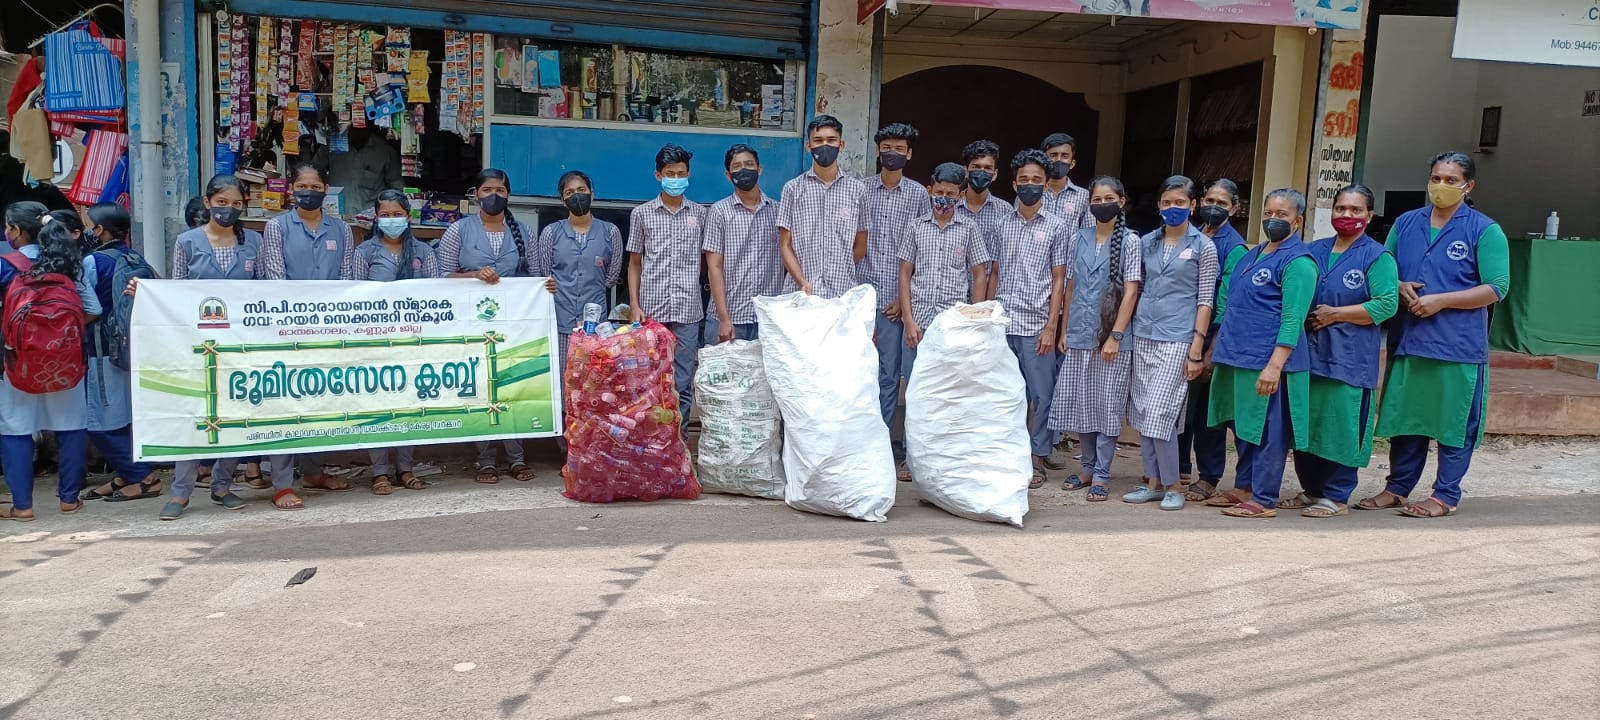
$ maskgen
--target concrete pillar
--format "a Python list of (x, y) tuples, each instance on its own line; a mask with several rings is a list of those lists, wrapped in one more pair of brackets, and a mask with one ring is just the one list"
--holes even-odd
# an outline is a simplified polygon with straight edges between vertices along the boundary
[[(1259, 112), (1255, 177), (1258, 181), (1251, 190), (1250, 206), (1254, 217), (1258, 217), (1266, 193), (1279, 188), (1295, 188), (1305, 193), (1313, 141), (1310, 119), (1315, 115), (1317, 59), (1320, 53), (1320, 38), (1303, 28), (1279, 27), (1274, 29), (1273, 53), (1264, 62), (1261, 108)], [(1247, 225), (1250, 242), (1259, 242), (1259, 222), (1251, 222)]]
[[(127, 13), (125, 31), (129, 47), (127, 67), (128, 107), (131, 143), (129, 149), (131, 190), (135, 219), (132, 238), (140, 238), (145, 219), (138, 211), (141, 195), (149, 191), (163, 193), (163, 224), (168, 245), (184, 229), (182, 210), (185, 203), (199, 191), (198, 132), (196, 113), (196, 32), (194, 4), (185, 0), (159, 0), (160, 25), (154, 28), (139, 28), (135, 13)], [(163, 178), (145, 179), (140, 171), (138, 133), (145, 119), (138, 113), (138, 76), (146, 69), (139, 67), (134, 49), (140, 42), (159, 42), (161, 46), (161, 67), (149, 70), (163, 75), (162, 117), (153, 119), (162, 125), (163, 159)], [(156, 268), (165, 275), (169, 268)]]
[(815, 70), (815, 104), (810, 115), (827, 114), (838, 118), (844, 125), (845, 149), (841, 155), (842, 167), (846, 172), (857, 175), (871, 174), (876, 168), (870, 159), (877, 155), (870, 141), (876, 129), (871, 125), (878, 94), (873, 71), (874, 24), (870, 22), (858, 25), (856, 21), (857, 3), (853, 0), (820, 0), (818, 10), (818, 39), (816, 56), (812, 60)]

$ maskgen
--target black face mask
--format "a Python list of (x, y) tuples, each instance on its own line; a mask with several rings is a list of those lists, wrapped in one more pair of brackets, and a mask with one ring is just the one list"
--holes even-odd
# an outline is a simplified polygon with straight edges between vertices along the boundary
[(323, 205), (326, 193), (321, 191), (303, 190), (293, 192), (293, 196), (296, 207), (305, 211), (311, 211), (320, 209)]
[(1040, 184), (1020, 184), (1016, 186), (1017, 199), (1022, 205), (1031, 206), (1039, 203), (1042, 199), (1044, 191), (1044, 185)]
[(840, 151), (840, 147), (831, 145), (821, 145), (811, 149), (811, 154), (818, 166), (823, 167), (830, 167), (836, 163)]
[(906, 155), (895, 151), (885, 151), (880, 153), (879, 158), (880, 163), (885, 170), (892, 171), (902, 170), (906, 166), (908, 159)]
[(1120, 203), (1114, 202), (1106, 202), (1104, 203), (1097, 203), (1089, 205), (1089, 210), (1097, 222), (1108, 222), (1116, 218), (1121, 212), (1121, 207)]
[(210, 209), (210, 218), (219, 226), (225, 228), (231, 228), (237, 223), (240, 213), (238, 209), (230, 207), (214, 207)]
[(588, 193), (574, 193), (563, 200), (563, 202), (572, 215), (579, 216), (587, 215), (590, 211), (592, 202), (592, 194)]
[(994, 178), (994, 174), (985, 170), (974, 170), (969, 172), (968, 177), (968, 185), (974, 190), (981, 193), (987, 190), (990, 186)]
[(1216, 205), (1203, 205), (1196, 211), (1195, 215), (1199, 220), (1203, 227), (1218, 227), (1227, 221), (1230, 216), (1229, 210)]
[(1293, 233), (1293, 229), (1292, 225), (1289, 221), (1277, 218), (1269, 218), (1264, 220), (1262, 224), (1263, 232), (1270, 242), (1280, 242), (1288, 238)]
[(757, 185), (760, 175), (760, 171), (755, 169), (745, 168), (730, 173), (731, 180), (735, 187), (741, 191), (748, 191), (752, 189)]
[(1047, 169), (1048, 177), (1053, 180), (1066, 178), (1072, 167), (1070, 163), (1063, 161), (1051, 161)]
[(493, 194), (480, 198), (479, 203), (484, 213), (492, 216), (500, 214), (504, 212), (508, 204), (508, 198), (497, 194)]

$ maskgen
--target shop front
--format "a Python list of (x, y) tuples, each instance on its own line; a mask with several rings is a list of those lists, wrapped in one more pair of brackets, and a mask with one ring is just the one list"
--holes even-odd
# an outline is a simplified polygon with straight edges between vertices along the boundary
[(658, 194), (652, 158), (662, 145), (675, 142), (696, 154), (689, 198), (710, 203), (730, 192), (721, 170), (726, 148), (743, 142), (760, 150), (765, 168), (763, 187), (773, 195), (801, 168), (800, 127), (805, 123), (815, 0), (697, 0), (669, 3), (621, 0), (601, 4), (574, 0), (417, 0), (398, 5), (352, 0), (229, 0), (222, 9), (203, 5), (196, 21), (200, 116), (201, 176), (231, 170), (260, 185), (247, 215), (259, 222), (281, 210), (285, 176), (292, 167), (306, 161), (328, 170), (331, 185), (342, 189), (328, 201), (343, 217), (361, 219), (376, 185), (405, 188), (412, 196), (417, 235), (433, 237), (468, 208), (463, 197), (480, 168), (500, 167), (511, 177), (514, 207), (558, 218), (556, 182), (562, 173), (578, 169), (593, 178), (599, 214), (625, 226), (627, 209)]

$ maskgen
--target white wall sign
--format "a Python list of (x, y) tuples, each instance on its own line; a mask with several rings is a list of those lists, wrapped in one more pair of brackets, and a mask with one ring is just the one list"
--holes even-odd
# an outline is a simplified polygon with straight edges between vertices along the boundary
[(1455, 58), (1591, 67), (1600, 67), (1600, 0), (1519, 0), (1513, 3), (1502, 0), (1460, 0), (1453, 53)]

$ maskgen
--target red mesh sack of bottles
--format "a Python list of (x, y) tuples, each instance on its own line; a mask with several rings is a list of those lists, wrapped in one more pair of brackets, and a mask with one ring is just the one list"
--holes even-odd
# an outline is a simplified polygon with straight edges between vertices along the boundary
[(562, 471), (566, 497), (585, 502), (608, 502), (631, 499), (649, 501), (663, 498), (694, 499), (701, 493), (680, 429), (680, 416), (673, 378), (674, 334), (652, 320), (639, 327), (618, 328), (615, 334), (589, 334), (580, 329), (571, 334), (565, 372), (564, 406), (568, 447), (567, 462)]

